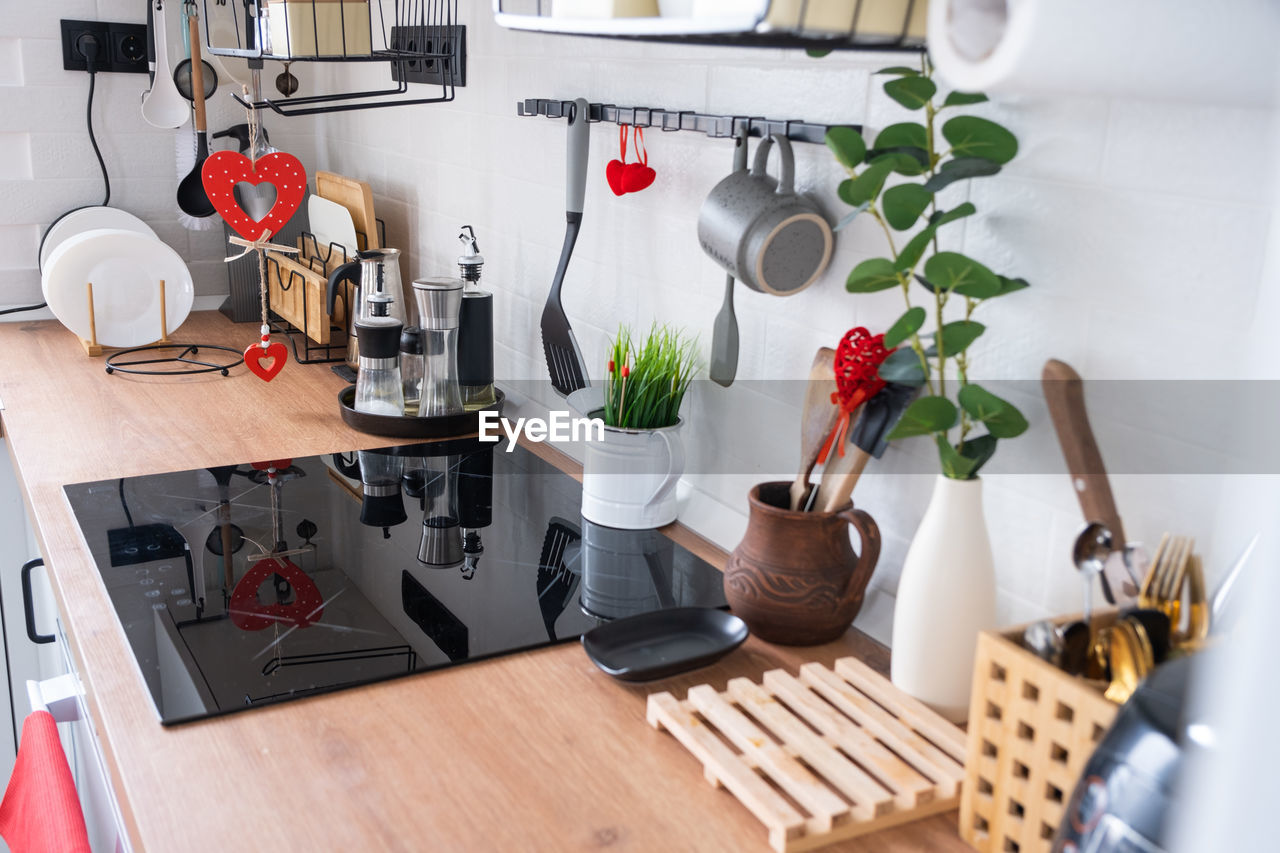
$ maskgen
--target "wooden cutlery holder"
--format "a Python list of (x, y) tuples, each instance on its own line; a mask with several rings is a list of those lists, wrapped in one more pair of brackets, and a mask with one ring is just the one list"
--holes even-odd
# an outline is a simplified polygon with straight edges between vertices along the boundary
[[(966, 774), (960, 805), (960, 835), (979, 852), (1017, 850), (1021, 853), (1047, 853), (1081, 771), (1119, 709), (1103, 695), (1106, 683), (1072, 676), (1033, 654), (1021, 644), (1024, 625), (1004, 632), (986, 631), (979, 636), (969, 716)], [(1116, 614), (1112, 611), (1094, 613), (1094, 630), (1113, 624)], [(1080, 617), (1063, 617), (1054, 621), (1063, 624)]]

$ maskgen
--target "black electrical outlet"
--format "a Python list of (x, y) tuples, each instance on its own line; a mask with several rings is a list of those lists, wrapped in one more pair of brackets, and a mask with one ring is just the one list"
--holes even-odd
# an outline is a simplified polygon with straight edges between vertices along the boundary
[(466, 26), (393, 26), (391, 30), (390, 49), (418, 55), (391, 63), (393, 80), (427, 84), (443, 85), (448, 82), (457, 87), (466, 86)]
[(147, 34), (146, 26), (142, 24), (70, 20), (62, 19), (61, 24), (63, 64), (65, 70), (88, 71), (88, 66), (83, 39), (87, 36), (97, 40), (98, 50), (95, 65), (95, 72), (117, 72), (148, 73), (146, 44)]

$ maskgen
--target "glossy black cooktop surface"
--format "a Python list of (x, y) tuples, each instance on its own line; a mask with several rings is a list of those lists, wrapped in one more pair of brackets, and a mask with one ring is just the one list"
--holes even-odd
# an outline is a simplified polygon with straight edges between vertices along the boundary
[(623, 531), (591, 524), (580, 517), (580, 484), (523, 448), (456, 440), (347, 454), (245, 464), (71, 485), (65, 491), (164, 724), (183, 722), (571, 640), (610, 619), (668, 607), (724, 604), (720, 572), (656, 531)]

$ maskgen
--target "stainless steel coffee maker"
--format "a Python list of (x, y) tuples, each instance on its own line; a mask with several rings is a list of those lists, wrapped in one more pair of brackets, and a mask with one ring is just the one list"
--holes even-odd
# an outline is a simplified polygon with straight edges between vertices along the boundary
[(354, 286), (354, 296), (349, 300), (345, 300), (348, 339), (346, 363), (353, 370), (357, 370), (359, 354), (355, 322), (368, 318), (369, 295), (383, 293), (391, 298), (388, 308), (388, 316), (399, 320), (402, 325), (407, 325), (399, 261), (400, 249), (383, 248), (358, 252), (355, 260), (337, 267), (329, 277), (327, 288), (327, 306), (329, 315), (333, 316), (339, 291), (345, 282)]

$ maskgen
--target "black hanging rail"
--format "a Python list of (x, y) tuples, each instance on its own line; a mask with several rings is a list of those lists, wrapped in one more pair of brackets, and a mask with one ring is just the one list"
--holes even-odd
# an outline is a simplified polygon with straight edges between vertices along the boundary
[[(833, 127), (848, 127), (860, 133), (861, 125), (825, 125), (796, 120), (781, 120), (758, 117), (701, 114), (691, 111), (677, 111), (646, 107), (622, 107), (612, 104), (590, 103), (588, 122), (607, 122), (659, 129), (665, 132), (690, 131), (701, 132), (712, 138), (733, 138), (739, 130), (745, 130), (748, 136), (765, 137), (772, 135), (784, 136), (792, 141), (822, 144), (828, 131)], [(567, 118), (576, 107), (571, 100), (526, 99), (517, 103), (517, 115), (522, 116), (545, 116), (551, 118)]]

